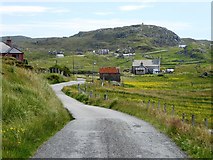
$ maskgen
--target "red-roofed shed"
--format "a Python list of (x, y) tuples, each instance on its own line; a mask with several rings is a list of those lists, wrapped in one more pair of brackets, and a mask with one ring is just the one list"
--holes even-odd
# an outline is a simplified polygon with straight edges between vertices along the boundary
[(120, 69), (116, 67), (103, 67), (99, 69), (100, 79), (102, 79), (107, 80), (120, 82)]

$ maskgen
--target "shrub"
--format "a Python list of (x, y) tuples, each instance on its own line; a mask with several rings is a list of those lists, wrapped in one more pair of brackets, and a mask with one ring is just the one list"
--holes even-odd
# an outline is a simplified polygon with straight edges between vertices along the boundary
[(83, 94), (78, 94), (80, 95), (77, 95), (76, 99), (80, 101), (81, 102), (88, 104), (89, 98), (87, 95)]
[(65, 79), (63, 78), (64, 77), (58, 74), (49, 74), (44, 77), (48, 80), (48, 81), (50, 84), (54, 84), (62, 82), (65, 82)]

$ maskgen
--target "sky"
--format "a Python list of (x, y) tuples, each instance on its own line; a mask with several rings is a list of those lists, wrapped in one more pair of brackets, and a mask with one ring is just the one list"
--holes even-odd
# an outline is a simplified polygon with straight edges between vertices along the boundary
[(78, 33), (80, 31), (88, 31), (103, 28), (109, 28), (140, 24), (147, 24), (161, 26), (173, 31), (182, 38), (206, 39), (211, 40), (211, 0), (158, 0), (105, 0), (101, 1), (95, 0), (42, 0), (0, 0), (0, 32), (1, 36), (8, 36), (21, 35), (34, 38), (47, 37), (68, 37)]

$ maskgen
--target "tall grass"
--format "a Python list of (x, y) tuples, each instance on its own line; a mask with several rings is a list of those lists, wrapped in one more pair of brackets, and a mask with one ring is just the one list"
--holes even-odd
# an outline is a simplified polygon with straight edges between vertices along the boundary
[(30, 71), (24, 69), (9, 65), (3, 64), (3, 77), (2, 81), (3, 87), (3, 105), (2, 116), (3, 126), (1, 131), (2, 135), (2, 141), (3, 145), (2, 148), (3, 158), (28, 158), (33, 155), (39, 146), (51, 136), (55, 134), (59, 130), (69, 121), (72, 119), (68, 112), (64, 109), (62, 104), (57, 98), (52, 90), (46, 81), (42, 79), (39, 75)]
[[(0, 130), (2, 130), (2, 77), (3, 73), (2, 68), (2, 59), (0, 59)], [(0, 134), (0, 148), (2, 148), (2, 138), (2, 134)], [(0, 151), (0, 157), (2, 157), (2, 149)]]

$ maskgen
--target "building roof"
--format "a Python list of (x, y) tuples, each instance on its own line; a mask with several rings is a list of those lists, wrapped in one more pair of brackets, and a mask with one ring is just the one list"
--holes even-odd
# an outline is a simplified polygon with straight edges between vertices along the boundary
[(141, 66), (141, 62), (143, 65), (144, 66), (159, 66), (160, 64), (160, 60), (159, 59), (155, 59), (153, 60), (134, 60), (132, 66)]
[(179, 45), (179, 48), (183, 48), (187, 47), (187, 45)]
[(10, 46), (9, 46), (2, 42), (0, 42), (0, 53), (6, 53), (10, 50)]
[(0, 42), (0, 53), (6, 53), (17, 54), (21, 54), (24, 53), (19, 50), (13, 47), (11, 47), (3, 42)]
[(119, 68), (113, 67), (103, 67), (99, 69), (99, 73), (115, 73), (113, 74), (119, 73)]

